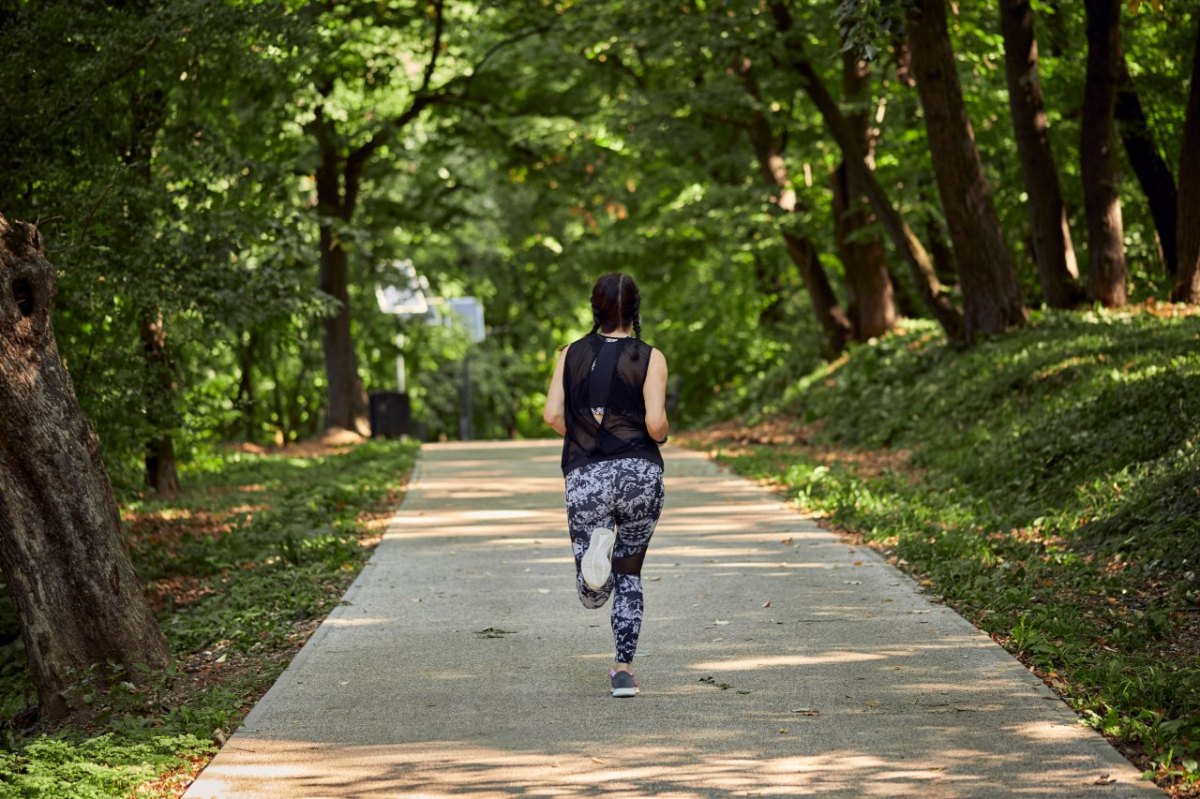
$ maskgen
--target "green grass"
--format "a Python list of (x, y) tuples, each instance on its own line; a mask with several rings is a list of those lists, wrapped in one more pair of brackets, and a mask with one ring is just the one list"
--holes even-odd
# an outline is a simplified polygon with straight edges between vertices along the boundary
[[(0, 732), (0, 797), (122, 797), (211, 754), (288, 663), (290, 656), (336, 603), (369, 554), (361, 516), (393, 507), (415, 461), (417, 443), (369, 441), (341, 454), (305, 458), (214, 450), (185, 467), (181, 478), (187, 491), (176, 501), (140, 501), (125, 506), (126, 529), (135, 565), (161, 610), (160, 621), (177, 660), (171, 671), (142, 689), (120, 683), (110, 690), (99, 690), (95, 673), (82, 680), (72, 695), (82, 711), (65, 726), (19, 730), (10, 720)], [(0, 718), (11, 719), (36, 698), (25, 669), (23, 646), (18, 637), (0, 648)], [(12, 608), (5, 603), (0, 614), (0, 634), (11, 639), (17, 632)], [(138, 796), (178, 795), (168, 779)]]
[(722, 459), (736, 471), (777, 482), (806, 507), (829, 514), (832, 524), (861, 534), (1015, 652), (1060, 690), (1089, 723), (1115, 739), (1164, 785), (1185, 796), (1196, 790), (1200, 752), (1200, 389), (1200, 318), (1160, 319), (1147, 315), (1039, 315), (1031, 327), (960, 352), (950, 348), (932, 327), (914, 322), (908, 332), (855, 348), (847, 358), (803, 378), (761, 417), (790, 417), (808, 439), (792, 445), (723, 446)]

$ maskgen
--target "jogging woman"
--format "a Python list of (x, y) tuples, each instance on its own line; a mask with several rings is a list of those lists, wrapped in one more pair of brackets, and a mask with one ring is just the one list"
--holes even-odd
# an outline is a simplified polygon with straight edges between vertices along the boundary
[(560, 353), (547, 396), (544, 420), (564, 438), (562, 465), (565, 478), (568, 525), (575, 559), (577, 593), (584, 607), (597, 610), (612, 596), (611, 623), (617, 652), (610, 674), (613, 697), (635, 697), (639, 691), (632, 666), (641, 626), (644, 606), (640, 573), (646, 550), (664, 503), (663, 462), (658, 446), (667, 440), (668, 424), (665, 407), (667, 364), (662, 352), (641, 341), (640, 295), (632, 278), (621, 273), (608, 273), (597, 281), (592, 292), (593, 327), (590, 334), (570, 344)]

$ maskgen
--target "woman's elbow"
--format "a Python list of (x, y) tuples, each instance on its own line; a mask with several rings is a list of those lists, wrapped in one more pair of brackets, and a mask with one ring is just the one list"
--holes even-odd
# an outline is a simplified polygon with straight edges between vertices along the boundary
[(647, 431), (654, 440), (661, 441), (666, 438), (669, 431), (669, 425), (667, 417), (665, 413), (648, 415), (646, 419), (646, 423)]

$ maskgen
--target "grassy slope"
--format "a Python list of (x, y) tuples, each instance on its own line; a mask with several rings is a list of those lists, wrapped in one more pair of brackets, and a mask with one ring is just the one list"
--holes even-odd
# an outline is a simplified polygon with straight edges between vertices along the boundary
[(1132, 757), (1180, 795), (1194, 795), (1200, 743), (1200, 387), (1200, 318), (1090, 315), (1040, 317), (1031, 328), (956, 353), (933, 330), (922, 326), (853, 351), (848, 358), (804, 378), (767, 415), (793, 432), (770, 442), (727, 425), (715, 445), (733, 469), (780, 483), (805, 506), (829, 514), (831, 523), (863, 535), (1031, 665), (1095, 726), (1121, 742)]
[[(80, 714), (58, 728), (22, 730), (12, 719), (2, 729), (4, 747), (0, 751), (0, 797), (69, 797), (175, 796), (283, 669), (354, 578), (398, 500), (418, 450), (416, 443), (369, 441), (341, 454), (258, 455), (221, 450), (188, 466), (181, 477), (187, 491), (177, 501), (136, 503), (123, 509), (132, 553), (177, 659), (175, 671), (149, 689), (120, 686), (106, 694), (84, 680), (76, 691)], [(34, 696), (26, 674), (20, 638), (0, 648), (0, 718), (13, 719)], [(0, 628), (15, 628), (11, 606), (0, 615)]]

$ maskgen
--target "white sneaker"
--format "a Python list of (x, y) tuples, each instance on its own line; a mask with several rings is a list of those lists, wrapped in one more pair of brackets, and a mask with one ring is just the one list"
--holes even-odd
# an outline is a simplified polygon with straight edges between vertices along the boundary
[(611, 560), (616, 538), (615, 532), (607, 528), (598, 527), (592, 531), (589, 543), (581, 562), (581, 571), (583, 579), (586, 585), (593, 590), (602, 590), (607, 583), (611, 572)]

